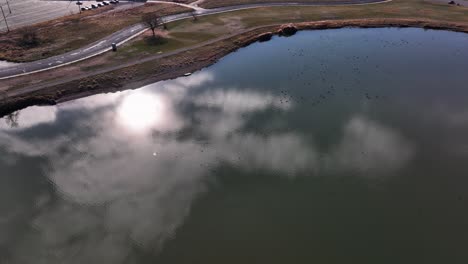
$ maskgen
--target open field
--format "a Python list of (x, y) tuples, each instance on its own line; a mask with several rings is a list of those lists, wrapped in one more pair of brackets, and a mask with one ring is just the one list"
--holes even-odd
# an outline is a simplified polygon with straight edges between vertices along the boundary
[(57, 19), (37, 24), (31, 29), (37, 34), (38, 42), (36, 46), (30, 47), (19, 45), (19, 42), (23, 35), (24, 28), (17, 29), (9, 33), (4, 33), (0, 34), (0, 60), (5, 60), (18, 62), (31, 61), (53, 56), (67, 52), (81, 47), (96, 41), (114, 32), (141, 21), (142, 14), (149, 13), (157, 13), (162, 16), (189, 11), (189, 9), (183, 7), (167, 4), (145, 4), (131, 9), (117, 10), (113, 10), (111, 6), (79, 14), (72, 15)]
[(326, 4), (331, 3), (358, 3), (361, 1), (357, 0), (283, 0), (285, 1), (277, 0), (205, 0), (201, 2), (200, 2), (199, 6), (205, 8), (213, 8), (226, 6), (239, 5), (247, 4), (268, 3), (288, 2), (293, 3), (322, 3)]
[(422, 0), (394, 0), (390, 2), (376, 4), (344, 6), (328, 6), (274, 7), (250, 9), (202, 17), (195, 23), (189, 20), (179, 21), (171, 24), (171, 31), (196, 32), (201, 32), (208, 33), (214, 31), (216, 32), (228, 30), (229, 33), (236, 27), (241, 29), (250, 27), (280, 23), (311, 21), (324, 20), (351, 19), (374, 18), (424, 18), (445, 21), (461, 22), (468, 23), (468, 8), (452, 6), (444, 4), (433, 3)]
[[(330, 3), (337, 2), (335, 3), (352, 2), (358, 2), (360, 1), (352, 0), (283, 0), (285, 1), (277, 0), (204, 0), (200, 2), (199, 6), (205, 8), (213, 8), (227, 6), (247, 4), (266, 3), (290, 2), (293, 3)], [(446, 4), (450, 1), (446, 0), (427, 0), (425, 1), (443, 4)], [(464, 6), (468, 6), (468, 0), (457, 0), (456, 3)]]

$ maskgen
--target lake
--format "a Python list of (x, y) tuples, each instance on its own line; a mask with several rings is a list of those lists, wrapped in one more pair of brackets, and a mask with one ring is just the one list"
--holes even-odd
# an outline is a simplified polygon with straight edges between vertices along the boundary
[(53, 106), (28, 108), (0, 120), (0, 263), (90, 263), (397, 263), (468, 263), (468, 223), (468, 34), (407, 28), (360, 29), (346, 28), (334, 30), (305, 31), (288, 38), (276, 37), (269, 42), (253, 44), (227, 56), (216, 64), (186, 77), (156, 83), (136, 90), (97, 95)]

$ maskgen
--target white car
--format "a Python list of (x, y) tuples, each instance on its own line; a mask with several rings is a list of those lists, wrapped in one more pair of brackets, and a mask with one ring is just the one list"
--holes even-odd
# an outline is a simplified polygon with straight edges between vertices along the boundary
[(92, 3), (91, 8), (94, 9), (98, 8), (98, 5), (94, 4), (93, 5)]

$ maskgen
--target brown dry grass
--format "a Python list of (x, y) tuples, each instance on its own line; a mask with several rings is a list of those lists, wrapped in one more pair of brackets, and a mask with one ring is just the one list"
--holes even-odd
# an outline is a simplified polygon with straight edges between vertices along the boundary
[(0, 59), (17, 62), (21, 62), (32, 61), (49, 57), (60, 54), (79, 48), (96, 41), (121, 29), (139, 22), (143, 14), (157, 12), (160, 16), (190, 11), (190, 9), (174, 5), (166, 4), (144, 4), (144, 5), (129, 9), (113, 11), (111, 7), (108, 7), (93, 11), (68, 16), (30, 26), (29, 28), (36, 32), (39, 40), (39, 45), (32, 47), (27, 47), (19, 45), (24, 29), (19, 29), (6, 33), (0, 34)]
[(246, 4), (259, 3), (271, 3), (280, 2), (284, 3), (285, 2), (298, 3), (303, 3), (324, 2), (331, 2), (329, 3), (338, 2), (343, 2), (343, 0), (206, 0), (202, 2), (199, 6), (205, 8), (213, 8), (227, 6)]

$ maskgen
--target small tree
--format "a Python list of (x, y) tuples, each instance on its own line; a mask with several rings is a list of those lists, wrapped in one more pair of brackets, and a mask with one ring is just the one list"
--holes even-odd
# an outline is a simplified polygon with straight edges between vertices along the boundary
[(19, 121), (18, 123), (19, 115), (19, 111), (6, 115), (5, 118), (4, 116), (6, 124), (12, 128), (16, 128), (19, 127)]
[(156, 38), (155, 29), (162, 24), (162, 19), (158, 14), (154, 13), (145, 13), (142, 18), (142, 22), (149, 28), (151, 29), (153, 34), (153, 38)]
[(33, 47), (38, 45), (39, 44), (39, 40), (37, 36), (37, 34), (34, 28), (30, 27), (26, 27), (21, 30), (21, 37), (19, 40), (19, 44), (20, 46), (29, 47)]
[(191, 14), (193, 21), (197, 21), (198, 20), (197, 13), (194, 9), (191, 13)]

